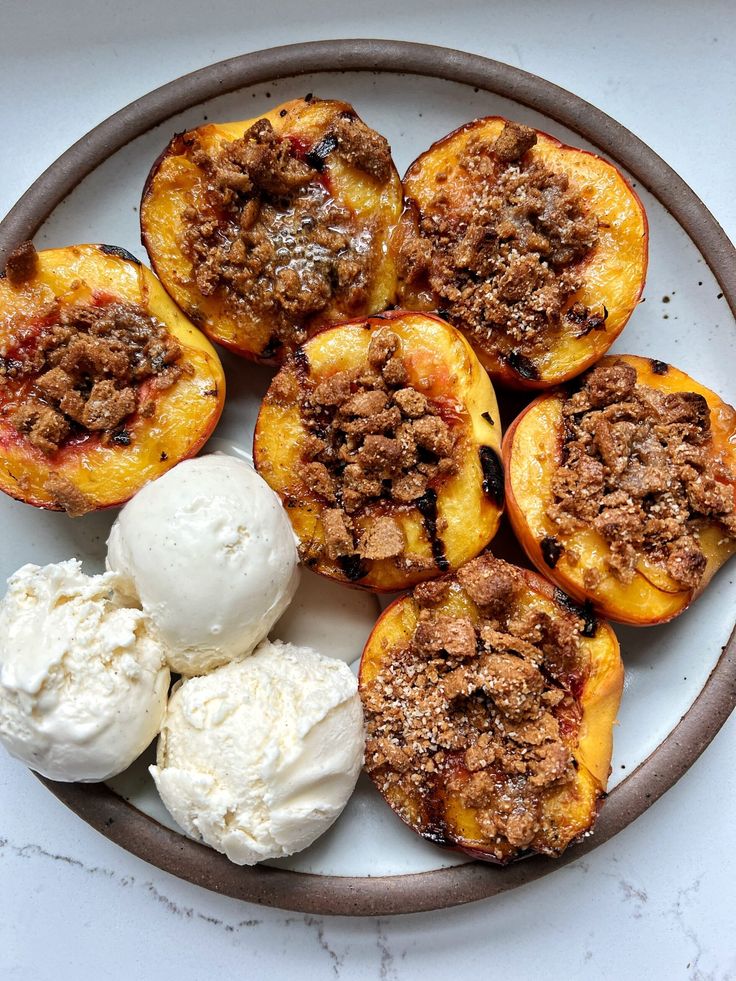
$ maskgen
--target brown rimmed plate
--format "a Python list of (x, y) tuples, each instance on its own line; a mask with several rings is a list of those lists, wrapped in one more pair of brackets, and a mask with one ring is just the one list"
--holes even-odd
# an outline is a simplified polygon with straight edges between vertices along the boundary
[[(293, 45), (234, 58), (180, 78), (116, 113), (62, 155), (32, 186), (0, 225), (0, 261), (21, 240), (35, 235), (39, 248), (80, 241), (107, 241), (143, 255), (137, 236), (137, 195), (150, 164), (174, 131), (199, 124), (205, 118), (247, 118), (274, 103), (309, 91), (350, 99), (367, 121), (390, 136), (400, 170), (433, 141), (467, 119), (488, 114), (509, 115), (553, 133), (566, 142), (595, 148), (624, 168), (642, 193), (652, 226), (650, 274), (645, 304), (637, 310), (616, 348), (673, 361), (733, 402), (731, 373), (736, 337), (732, 313), (736, 308), (736, 252), (704, 205), (655, 153), (616, 122), (572, 94), (518, 69), (462, 52), (405, 42), (350, 40)], [(617, 834), (677, 781), (708, 744), (736, 703), (736, 639), (730, 634), (736, 598), (733, 579), (726, 568), (695, 607), (672, 625), (644, 630), (619, 629), (628, 678), (621, 714), (611, 791), (593, 835), (555, 861), (534, 857), (504, 869), (473, 862), (441, 868), (447, 854), (436, 850), (408, 864), (409, 839), (393, 838), (393, 817), (362, 789), (317, 857), (294, 862), (295, 868), (237, 868), (218, 854), (187, 839), (141, 811), (143, 800), (126, 801), (104, 785), (45, 784), (68, 806), (114, 842), (159, 867), (205, 887), (238, 898), (312, 913), (387, 914), (445, 907), (490, 896), (554, 871)], [(0, 568), (3, 577), (25, 561), (54, 561), (75, 552), (98, 564), (110, 516), (93, 515), (77, 523), (2, 500), (0, 518), (6, 534)], [(255, 406), (268, 381), (268, 372), (225, 358), (231, 382), (231, 406), (218, 435), (244, 447)], [(343, 853), (364, 827), (366, 838), (352, 842), (363, 864)]]

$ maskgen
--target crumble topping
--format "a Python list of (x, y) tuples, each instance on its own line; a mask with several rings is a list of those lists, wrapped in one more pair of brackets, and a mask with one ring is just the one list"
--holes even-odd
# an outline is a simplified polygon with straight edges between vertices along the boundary
[(359, 308), (367, 299), (376, 258), (374, 254), (375, 220), (358, 219), (353, 211), (338, 203), (331, 195), (328, 175), (322, 175), (327, 157), (332, 153), (377, 180), (388, 181), (392, 171), (389, 143), (350, 112), (338, 113), (327, 134), (308, 151), (294, 138), (277, 136), (269, 120), (259, 119), (242, 137), (226, 144), (214, 155), (196, 143), (191, 158), (203, 173), (204, 207), (189, 207), (184, 213), (183, 250), (193, 264), (196, 286), (205, 297), (220, 292), (232, 317), (237, 321), (266, 321), (274, 328), (269, 347), (293, 347), (306, 339), (305, 321), (325, 310), (333, 302), (339, 302), (347, 311)]
[[(521, 602), (526, 586), (517, 570), (487, 553), (459, 568), (456, 579), (430, 582), (416, 587), (412, 594), (420, 612), (409, 646), (385, 652), (377, 677), (361, 689), (367, 724), (366, 768), (388, 800), (413, 802), (419, 814), (417, 831), (441, 843), (452, 844), (452, 835), (443, 818), (447, 795), (473, 811), (492, 852), (501, 860), (508, 858), (508, 845), (522, 850), (554, 830), (547, 828), (542, 808), (545, 791), (565, 785), (574, 778), (575, 764), (570, 750), (576, 743), (581, 716), (579, 694), (590, 666), (580, 642), (581, 621), (561, 611), (554, 617)], [(453, 616), (438, 608), (458, 585), (479, 607), (480, 617)]]
[(562, 313), (570, 297), (583, 285), (578, 266), (597, 244), (598, 232), (596, 217), (587, 213), (582, 199), (563, 174), (553, 172), (541, 161), (524, 156), (538, 140), (534, 130), (509, 121), (493, 143), (474, 136), (466, 146), (456, 179), (465, 188), (462, 195), (448, 193), (447, 175), (438, 175), (436, 194), (428, 209), (418, 217), (418, 230), (405, 238), (399, 253), (399, 273), (409, 285), (429, 286), (452, 323), (465, 331), (480, 347), (494, 352), (524, 377), (538, 377), (533, 357), (545, 350), (556, 333), (571, 331), (578, 337), (605, 326), (605, 310), (594, 313), (578, 302)]
[(22, 285), (31, 279), (38, 269), (38, 254), (32, 242), (28, 241), (22, 243), (8, 256), (5, 273), (11, 286), (17, 287)]
[(16, 346), (0, 355), (0, 412), (31, 445), (50, 456), (69, 442), (92, 433), (99, 433), (105, 442), (129, 445), (133, 435), (120, 427), (133, 412), (151, 414), (154, 407), (152, 392), (170, 387), (186, 369), (180, 363), (181, 347), (160, 322), (136, 305), (122, 302), (107, 302), (97, 305), (79, 304), (57, 309), (46, 326), (18, 334)]
[[(608, 568), (623, 583), (631, 582), (640, 556), (661, 566), (684, 587), (693, 588), (699, 584), (707, 562), (697, 536), (704, 523), (720, 522), (726, 535), (736, 536), (736, 515), (734, 505), (734, 478), (713, 457), (709, 407), (704, 397), (694, 392), (665, 392), (637, 383), (636, 369), (622, 362), (596, 368), (587, 374), (579, 390), (564, 402), (565, 438), (562, 463), (552, 481), (553, 502), (547, 513), (562, 536), (590, 526), (600, 533), (609, 547)], [(598, 580), (597, 570), (590, 569), (586, 585), (593, 588)]]
[[(322, 497), (326, 505), (322, 518), (325, 537), (324, 547), (329, 559), (377, 560), (392, 559), (408, 568), (447, 568), (436, 520), (436, 489), (441, 480), (457, 473), (458, 432), (442, 416), (442, 407), (409, 384), (408, 373), (401, 355), (401, 339), (388, 328), (376, 331), (371, 338), (366, 365), (356, 370), (340, 371), (302, 390), (300, 410), (310, 433), (304, 447), (304, 481)], [(393, 515), (400, 506), (419, 506), (436, 553), (434, 561), (404, 554), (407, 547), (403, 531)], [(353, 519), (369, 509), (371, 521), (362, 533)]]

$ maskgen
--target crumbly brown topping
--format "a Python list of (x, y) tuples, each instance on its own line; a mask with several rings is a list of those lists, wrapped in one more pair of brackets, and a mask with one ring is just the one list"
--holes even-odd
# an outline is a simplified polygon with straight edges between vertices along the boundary
[(79, 517), (95, 509), (95, 502), (86, 495), (67, 478), (57, 474), (52, 474), (46, 482), (44, 486), (45, 491), (50, 495), (57, 507), (63, 510), (72, 517)]
[(536, 142), (535, 131), (509, 122), (493, 144), (475, 137), (468, 143), (456, 180), (463, 183), (466, 193), (449, 195), (446, 174), (429, 208), (419, 216), (417, 233), (405, 237), (400, 253), (400, 274), (409, 284), (429, 286), (454, 324), (470, 333), (482, 347), (492, 349), (522, 373), (534, 378), (533, 357), (545, 349), (556, 332), (571, 331), (578, 335), (603, 327), (606, 314), (593, 315), (579, 303), (562, 315), (568, 300), (583, 284), (577, 264), (588, 255), (598, 240), (596, 216), (588, 214), (581, 198), (564, 174), (551, 171), (544, 163), (524, 155)]
[(337, 143), (337, 151), (344, 161), (350, 165), (367, 173), (374, 178), (383, 182), (388, 181), (391, 174), (392, 164), (390, 148), (387, 140), (350, 112), (344, 112), (339, 114), (322, 143), (329, 146), (333, 140)]
[(332, 127), (310, 151), (295, 140), (277, 135), (268, 119), (259, 119), (241, 138), (228, 143), (214, 155), (197, 145), (191, 159), (202, 170), (205, 207), (192, 207), (186, 210), (182, 247), (192, 262), (197, 289), (206, 297), (219, 292), (236, 322), (266, 322), (274, 328), (270, 345), (292, 347), (306, 339), (305, 323), (335, 301), (346, 311), (357, 309), (367, 298), (376, 257), (372, 245), (375, 234), (374, 222), (337, 203), (331, 194), (328, 175), (322, 175), (327, 157), (332, 153), (378, 180), (388, 180), (391, 172), (390, 149), (386, 140), (350, 113), (337, 114)]
[(21, 338), (15, 347), (0, 357), (0, 398), (3, 416), (36, 448), (51, 456), (68, 441), (93, 433), (100, 433), (104, 440), (128, 446), (133, 436), (121, 428), (127, 418), (137, 410), (145, 414), (153, 408), (152, 393), (170, 387), (185, 370), (179, 363), (182, 348), (161, 323), (135, 304), (109, 302), (98, 305), (78, 304), (62, 308), (48, 325)]
[[(372, 334), (366, 367), (338, 372), (316, 383), (306, 382), (300, 394), (301, 413), (309, 434), (305, 443), (303, 479), (322, 498), (326, 506), (322, 519), (325, 537), (324, 548), (330, 560), (370, 560), (393, 559), (400, 567), (419, 568), (438, 566), (445, 569), (437, 525), (431, 526), (438, 484), (458, 471), (458, 425), (464, 408), (452, 405), (452, 424), (443, 418), (443, 407), (409, 384), (407, 370), (401, 356), (400, 338), (387, 327)], [(401, 526), (395, 519), (396, 512), (408, 506), (419, 507), (435, 551), (435, 561), (405, 554), (407, 547)], [(371, 517), (367, 528), (360, 532), (358, 517), (367, 514)]]
[[(608, 567), (624, 583), (631, 582), (640, 556), (663, 567), (675, 580), (690, 588), (698, 586), (707, 562), (697, 536), (705, 523), (720, 522), (726, 535), (736, 536), (736, 515), (734, 507), (734, 476), (721, 467), (713, 456), (709, 405), (701, 395), (691, 392), (664, 392), (638, 383), (635, 368), (622, 362), (592, 369), (580, 387), (564, 404), (565, 436), (563, 461), (552, 482), (554, 500), (547, 513), (563, 536), (591, 526), (603, 536), (609, 548)], [(596, 586), (595, 570), (591, 570), (587, 586)]]
[(32, 242), (28, 241), (22, 243), (8, 256), (5, 273), (11, 285), (15, 287), (22, 285), (33, 277), (38, 267), (38, 254)]
[(461, 567), (457, 577), (465, 593), (479, 605), (480, 617), (452, 616), (436, 608), (456, 586), (447, 581), (418, 586), (412, 595), (420, 611), (410, 646), (386, 652), (375, 680), (361, 687), (368, 732), (365, 767), (391, 801), (408, 798), (416, 804), (422, 834), (453, 843), (442, 814), (449, 795), (474, 812), (479, 826), (500, 860), (508, 857), (508, 845), (525, 849), (545, 828), (541, 805), (545, 790), (563, 785), (574, 777), (573, 753), (581, 715), (578, 697), (589, 668), (587, 655), (580, 643), (580, 625), (572, 614), (551, 615), (521, 602), (526, 587), (517, 570), (487, 553)]

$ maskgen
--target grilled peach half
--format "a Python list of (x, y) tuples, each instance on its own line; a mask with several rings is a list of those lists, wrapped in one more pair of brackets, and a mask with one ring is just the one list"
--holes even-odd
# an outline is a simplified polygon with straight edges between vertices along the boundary
[[(9, 259), (8, 274), (0, 279), (0, 490), (33, 506), (77, 514), (124, 503), (144, 485), (201, 448), (218, 422), (225, 398), (225, 379), (218, 356), (206, 338), (187, 320), (150, 271), (124, 249), (103, 245), (77, 245), (35, 253), (29, 242), (24, 259)], [(70, 379), (60, 366), (52, 372), (33, 361), (38, 351), (48, 347), (49, 333), (70, 317), (91, 317), (117, 306), (156, 325), (155, 329), (176, 356), (176, 373), (165, 382), (154, 376), (133, 384), (137, 393), (130, 412), (108, 432), (99, 414), (88, 429), (69, 420), (49, 394), (49, 389), (37, 386), (39, 370), (45, 371), (47, 380)], [(30, 436), (17, 421), (31, 399), (34, 407), (25, 422), (34, 422), (34, 414), (46, 411), (50, 426), (61, 426), (64, 436), (45, 446), (43, 433), (33, 429)], [(65, 365), (82, 391), (90, 385), (84, 358), (69, 347), (65, 357), (77, 363)], [(112, 379), (100, 388), (115, 397)], [(79, 393), (73, 390), (67, 397), (79, 400)]]
[(298, 349), (277, 374), (264, 399), (256, 425), (253, 456), (257, 470), (281, 498), (300, 542), (301, 559), (311, 569), (330, 578), (377, 592), (400, 590), (453, 568), (480, 552), (497, 531), (503, 505), (499, 415), (491, 382), (465, 339), (453, 327), (428, 314), (395, 311), (327, 328)]
[[(367, 723), (366, 769), (387, 803), (410, 828), (429, 841), (465, 852), (478, 859), (504, 864), (531, 851), (554, 856), (593, 827), (608, 782), (612, 751), (612, 732), (622, 692), (624, 674), (617, 640), (611, 627), (579, 610), (568, 597), (536, 573), (508, 565), (485, 553), (452, 576), (432, 582), (429, 610), (422, 586), (392, 603), (379, 618), (362, 655), (358, 680)], [(512, 621), (523, 622), (536, 645), (504, 633)], [(464, 573), (484, 562), (483, 576), (473, 587)], [(564, 636), (568, 654), (548, 641)], [(463, 653), (463, 634), (470, 632), (471, 648)], [(525, 701), (534, 689), (538, 703)], [(513, 595), (507, 590), (510, 577), (514, 584)], [(484, 605), (485, 601), (496, 602), (494, 610)]]
[[(686, 587), (651, 556), (639, 553), (631, 580), (627, 583), (610, 572), (610, 545), (592, 525), (563, 535), (547, 513), (553, 502), (553, 479), (565, 456), (565, 422), (562, 409), (569, 394), (562, 390), (540, 396), (517, 417), (506, 434), (503, 450), (506, 478), (506, 503), (513, 528), (529, 559), (541, 572), (578, 601), (590, 603), (603, 616), (619, 622), (643, 626), (666, 622), (679, 614), (704, 590), (716, 572), (736, 551), (736, 539), (717, 521), (703, 517), (695, 534), (705, 560), (698, 584)], [(604, 358), (599, 365), (627, 364), (636, 370), (637, 383), (664, 394), (693, 393), (706, 401), (710, 416), (710, 437), (708, 452), (718, 468), (726, 495), (736, 495), (736, 410), (685, 373), (664, 362), (631, 355)]]
[[(641, 297), (647, 268), (648, 226), (644, 207), (629, 183), (611, 163), (592, 153), (566, 145), (546, 133), (516, 126), (501, 117), (487, 117), (470, 122), (437, 142), (410, 166), (403, 180), (406, 209), (393, 241), (400, 275), (399, 302), (408, 309), (439, 309), (466, 335), (494, 382), (521, 389), (545, 389), (571, 378), (599, 359), (622, 331)], [(575, 232), (569, 232), (569, 212), (576, 211), (592, 236), (589, 249), (575, 248)], [(437, 222), (444, 222), (442, 243), (434, 261), (426, 255)], [(445, 293), (436, 287), (447, 274), (447, 263), (461, 272)], [(548, 277), (567, 284), (550, 306)], [(477, 147), (483, 147), (482, 167), (469, 166), (467, 161)], [(485, 304), (471, 307), (485, 286), (496, 291)], [(560, 180), (558, 216), (546, 214)], [(508, 132), (521, 132), (523, 142), (509, 152)], [(537, 183), (528, 190), (520, 182), (525, 173)], [(474, 268), (480, 248), (486, 269)], [(498, 183), (508, 163), (506, 190)], [(454, 258), (446, 244), (456, 243)], [(479, 192), (491, 196), (486, 200), (475, 197)]]
[[(240, 355), (267, 364), (280, 364), (295, 346), (325, 324), (382, 311), (395, 299), (396, 273), (386, 245), (403, 208), (401, 183), (383, 138), (367, 127), (348, 103), (309, 97), (285, 103), (256, 118), (238, 122), (210, 123), (174, 137), (154, 165), (146, 183), (140, 208), (142, 239), (156, 273), (174, 300), (211, 339)], [(204, 286), (192, 254), (184, 245), (192, 219), (208, 225), (206, 251), (211, 246), (227, 253), (225, 278)], [(256, 174), (241, 159), (228, 163), (226, 175), (212, 173), (212, 162), (246, 142), (258, 153), (269, 139), (277, 156)], [(284, 187), (271, 186), (277, 166), (287, 167)]]

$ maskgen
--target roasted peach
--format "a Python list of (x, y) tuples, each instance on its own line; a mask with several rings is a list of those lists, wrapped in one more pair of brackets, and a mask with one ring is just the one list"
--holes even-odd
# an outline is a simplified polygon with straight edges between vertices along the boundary
[(300, 348), (275, 377), (262, 405), (255, 430), (254, 459), (258, 472), (281, 497), (299, 539), (302, 562), (325, 576), (376, 591), (396, 591), (455, 567), (481, 551), (495, 534), (503, 505), (499, 415), (491, 382), (463, 337), (451, 326), (429, 315), (398, 311), (325, 329)]
[(224, 403), (225, 381), (220, 361), (210, 343), (183, 315), (148, 269), (123, 249), (104, 245), (78, 245), (36, 253), (28, 242), (9, 258), (6, 275), (0, 281), (0, 490), (31, 505), (75, 514), (119, 504), (130, 498), (142, 485), (198, 451), (215, 427)]
[(664, 362), (629, 355), (606, 358), (570, 391), (564, 389), (540, 396), (523, 411), (507, 432), (504, 444), (507, 507), (514, 530), (532, 563), (578, 601), (589, 601), (604, 617), (636, 625), (661, 624), (682, 612), (704, 589), (716, 571), (736, 550), (736, 410), (689, 376)]
[(402, 210), (402, 189), (386, 140), (363, 123), (347, 102), (315, 99), (310, 96), (277, 107), (259, 117), (241, 122), (208, 124), (173, 138), (148, 175), (141, 205), (142, 238), (154, 268), (167, 290), (192, 320), (214, 340), (238, 354), (264, 363), (279, 364), (295, 347), (323, 325), (384, 310), (395, 298), (397, 277), (386, 245)]
[(623, 669), (615, 634), (538, 574), (512, 566), (486, 553), (462, 566), (456, 574), (421, 585), (389, 606), (377, 622), (362, 656), (359, 679), (367, 726), (366, 769), (388, 804), (408, 826), (429, 841), (462, 850), (482, 860), (504, 863), (531, 851), (555, 856), (593, 826), (610, 772), (613, 728), (623, 686)]
[(615, 167), (595, 154), (565, 145), (545, 133), (494, 116), (470, 122), (434, 144), (409, 167), (403, 182), (407, 206), (393, 241), (400, 281), (399, 302), (408, 309), (438, 309), (466, 336), (494, 381), (524, 389), (544, 389), (573, 377), (600, 358), (623, 329), (641, 296), (647, 267), (648, 224), (643, 207), (635, 192)]

